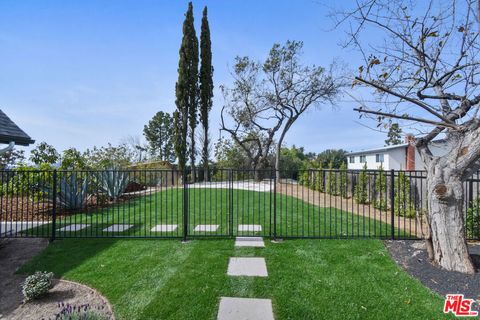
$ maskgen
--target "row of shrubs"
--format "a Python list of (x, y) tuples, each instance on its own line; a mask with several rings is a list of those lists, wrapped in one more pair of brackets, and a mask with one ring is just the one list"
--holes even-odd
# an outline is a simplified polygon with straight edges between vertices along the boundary
[[(387, 176), (385, 171), (380, 167), (373, 177), (369, 175), (366, 166), (356, 175), (348, 175), (345, 163), (337, 170), (333, 170), (333, 165), (331, 162), (327, 170), (322, 169), (308, 170), (303, 171), (299, 177), (299, 184), (303, 185), (313, 190), (345, 198), (352, 196), (358, 204), (371, 204), (376, 208), (380, 210), (385, 211), (389, 209), (387, 193)], [(400, 172), (395, 176), (394, 187), (394, 210), (396, 215), (411, 218), (415, 217), (416, 212), (415, 208), (415, 204), (411, 197), (412, 189), (410, 181), (404, 172)], [(373, 191), (369, 187), (373, 185)], [(349, 193), (349, 189), (354, 191)]]

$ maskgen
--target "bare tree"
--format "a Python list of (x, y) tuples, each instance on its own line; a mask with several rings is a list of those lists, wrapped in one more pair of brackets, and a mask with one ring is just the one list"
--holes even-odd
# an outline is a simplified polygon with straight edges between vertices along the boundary
[[(414, 140), (427, 172), (428, 216), (431, 237), (427, 242), (431, 259), (445, 269), (471, 273), (475, 270), (468, 252), (464, 229), (464, 197), (463, 182), (474, 172), (480, 169), (480, 120), (478, 113), (480, 104), (479, 76), (480, 70), (478, 31), (476, 23), (476, 0), (415, 2), (400, 0), (366, 0), (357, 3), (356, 10), (336, 15), (350, 26), (350, 44), (356, 45), (366, 62), (361, 66), (353, 84), (372, 89), (376, 99), (367, 103), (363, 102), (357, 111), (375, 118), (380, 123), (387, 119), (395, 118), (412, 123), (427, 125), (427, 129)], [(443, 137), (448, 152), (442, 156), (436, 155), (431, 151), (430, 142), (437, 137)], [(364, 43), (362, 36), (371, 29), (384, 35), (380, 44)]]
[[(334, 78), (334, 64), (328, 69), (316, 66), (306, 66), (301, 63), (300, 58), (302, 53), (303, 43), (295, 41), (287, 41), (285, 45), (274, 44), (267, 59), (263, 63), (257, 62), (247, 57), (237, 57), (233, 75), (235, 81), (232, 89), (222, 88), (226, 103), (222, 110), (221, 121), (221, 127), (232, 136), (233, 140), (241, 146), (251, 160), (254, 169), (266, 164), (269, 149), (276, 143), (275, 167), (277, 179), (280, 179), (280, 150), (287, 133), (299, 117), (312, 107), (318, 106), (323, 103), (334, 104), (334, 100), (339, 94), (343, 84), (340, 78)], [(224, 117), (226, 113), (233, 121), (233, 125), (227, 126)], [(257, 147), (252, 149), (252, 144)]]
[(142, 140), (140, 136), (136, 135), (127, 135), (120, 140), (120, 145), (125, 145), (128, 149), (131, 155), (132, 155), (132, 159), (134, 162), (138, 162), (138, 163), (146, 160), (147, 156), (148, 146), (145, 141)]

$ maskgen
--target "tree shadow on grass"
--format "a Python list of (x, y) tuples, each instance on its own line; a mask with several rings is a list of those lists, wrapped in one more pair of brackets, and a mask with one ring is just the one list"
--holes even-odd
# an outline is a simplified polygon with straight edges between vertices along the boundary
[(16, 273), (25, 273), (29, 274), (39, 270), (44, 271), (49, 271), (54, 273), (56, 278), (60, 278), (70, 271), (75, 269), (88, 260), (99, 254), (113, 245), (119, 240), (116, 239), (66, 239), (56, 240), (48, 245), (49, 246), (38, 255), (21, 267)]

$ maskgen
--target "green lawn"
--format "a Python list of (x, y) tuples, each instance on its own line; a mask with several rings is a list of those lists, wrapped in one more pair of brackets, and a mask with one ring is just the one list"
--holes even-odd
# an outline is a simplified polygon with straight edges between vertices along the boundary
[[(275, 319), (437, 319), (446, 317), (442, 314), (442, 299), (403, 272), (391, 259), (380, 240), (290, 240), (276, 244), (266, 241), (266, 248), (235, 248), (232, 239), (196, 240), (183, 244), (177, 240), (64, 239), (56, 241), (37, 257), (19, 271), (29, 273), (39, 270), (53, 271), (57, 276), (87, 284), (99, 290), (113, 305), (117, 319), (216, 319), (220, 296), (263, 298), (272, 298)], [(243, 256), (265, 257), (269, 274), (268, 278), (228, 277), (226, 273), (229, 258)]]
[[(276, 198), (269, 192), (260, 192), (241, 190), (213, 189), (189, 189), (188, 194), (189, 220), (189, 234), (197, 236), (228, 235), (255, 235), (268, 236), (273, 235), (276, 226), (277, 236), (283, 237), (389, 237), (390, 225), (365, 217), (358, 216), (336, 208), (321, 208), (294, 197), (277, 194)], [(57, 220), (57, 229), (73, 223), (91, 225), (87, 228), (76, 232), (57, 232), (57, 236), (62, 237), (122, 236), (143, 237), (181, 237), (183, 233), (183, 189), (174, 188), (155, 193), (109, 207), (69, 216)], [(101, 231), (113, 224), (130, 224), (134, 227), (124, 232), (114, 234)], [(262, 226), (262, 232), (237, 232), (238, 224), (257, 224)], [(172, 232), (155, 232), (150, 230), (158, 224), (174, 224), (179, 226)], [(193, 229), (200, 224), (219, 225), (217, 232), (197, 232)], [(28, 233), (50, 235), (52, 225), (46, 225), (38, 229), (31, 229)], [(275, 224), (273, 213), (273, 201), (276, 201), (277, 217)]]

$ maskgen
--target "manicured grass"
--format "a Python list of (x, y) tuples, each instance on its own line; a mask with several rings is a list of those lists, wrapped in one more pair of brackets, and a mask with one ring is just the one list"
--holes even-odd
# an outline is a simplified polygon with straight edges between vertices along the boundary
[[(266, 248), (235, 248), (233, 239), (195, 240), (185, 244), (175, 240), (66, 239), (55, 242), (31, 262), (22, 268), (19, 272), (31, 273), (37, 270), (53, 271), (57, 276), (87, 284), (97, 289), (108, 298), (113, 305), (116, 319), (216, 319), (220, 296), (263, 298), (272, 298), (275, 319), (437, 319), (446, 317), (442, 314), (442, 299), (403, 272), (390, 258), (381, 241), (375, 240), (290, 240), (275, 244), (265, 240)], [(228, 257), (248, 256), (265, 257), (269, 274), (268, 278), (230, 277), (226, 275)]]
[[(226, 235), (254, 235), (254, 232), (237, 232), (238, 224), (257, 224), (262, 226), (262, 230), (255, 235), (272, 236), (275, 230), (279, 237), (388, 237), (391, 231), (389, 225), (364, 216), (355, 215), (336, 208), (323, 208), (303, 201), (295, 197), (277, 194), (276, 198), (269, 192), (260, 192), (241, 190), (213, 189), (203, 189), (198, 188), (188, 190), (189, 234), (199, 236)], [(183, 189), (174, 188), (158, 192), (109, 207), (69, 216), (58, 219), (56, 229), (74, 223), (90, 224), (90, 227), (76, 232), (57, 233), (58, 237), (128, 236), (143, 237), (172, 236), (181, 237), (183, 233), (183, 216), (184, 208)], [(135, 227), (121, 233), (111, 233), (101, 231), (113, 224), (131, 224)], [(175, 224), (179, 226), (174, 232), (151, 232), (152, 227), (160, 224)], [(197, 232), (193, 229), (200, 224), (219, 225), (217, 232)], [(33, 234), (50, 234), (52, 226), (46, 225), (40, 228), (29, 231)], [(273, 201), (276, 201), (277, 216), (275, 221), (273, 213)]]

